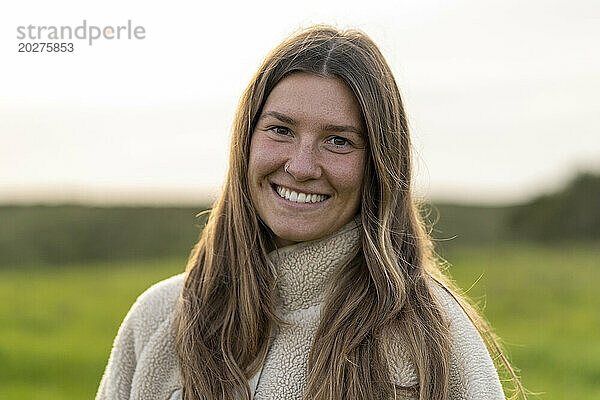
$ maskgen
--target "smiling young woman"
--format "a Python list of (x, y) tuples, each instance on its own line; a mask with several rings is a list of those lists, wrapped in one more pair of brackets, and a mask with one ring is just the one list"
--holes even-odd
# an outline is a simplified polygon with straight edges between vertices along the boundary
[(523, 391), (482, 318), (460, 295), (440, 270), (411, 193), (411, 160), (409, 132), (399, 91), (389, 67), (375, 44), (363, 33), (316, 25), (286, 40), (267, 57), (243, 95), (234, 124), (229, 169), (223, 193), (213, 207), (206, 226), (189, 259), (186, 272), (153, 286), (138, 299), (121, 325), (96, 399), (373, 399), (504, 399), (503, 390), (486, 344), (510, 372), (523, 398)]

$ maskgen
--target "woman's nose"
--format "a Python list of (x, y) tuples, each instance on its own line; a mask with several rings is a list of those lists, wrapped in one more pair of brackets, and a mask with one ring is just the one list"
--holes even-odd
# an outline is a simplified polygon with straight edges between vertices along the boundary
[(284, 167), (286, 172), (292, 175), (296, 181), (304, 181), (312, 179), (317, 179), (321, 176), (322, 171), (318, 161), (318, 152), (312, 144), (306, 144), (300, 143), (294, 150)]

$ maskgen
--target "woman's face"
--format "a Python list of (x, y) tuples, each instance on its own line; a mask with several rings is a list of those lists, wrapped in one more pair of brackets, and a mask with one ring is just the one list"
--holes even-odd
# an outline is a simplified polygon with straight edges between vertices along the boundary
[(279, 246), (321, 238), (333, 233), (350, 221), (359, 209), (365, 161), (365, 142), (359, 105), (350, 88), (340, 78), (325, 78), (303, 72), (296, 72), (281, 80), (270, 93), (265, 103), (251, 139), (248, 178), (252, 202), (264, 223), (274, 232)]

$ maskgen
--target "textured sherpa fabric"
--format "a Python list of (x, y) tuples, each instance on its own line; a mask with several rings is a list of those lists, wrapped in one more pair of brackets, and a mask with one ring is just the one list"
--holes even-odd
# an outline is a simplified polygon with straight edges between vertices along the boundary
[[(254, 399), (301, 399), (306, 386), (306, 367), (311, 344), (318, 326), (323, 296), (336, 268), (349, 259), (360, 244), (360, 230), (354, 220), (328, 238), (286, 247), (273, 252), (269, 256), (277, 273), (277, 314), (288, 323), (273, 331), (268, 352), (262, 369), (249, 382)], [(108, 364), (95, 399), (180, 400), (182, 387), (174, 350), (173, 317), (185, 275), (181, 274), (154, 285), (138, 298), (123, 322), (116, 337)], [(450, 327), (452, 340), (451, 353), (450, 400), (489, 400), (504, 399), (497, 373), (481, 338), (464, 312), (452, 297), (441, 288), (433, 288), (443, 308)], [(416, 370), (400, 340), (392, 340), (386, 349), (394, 382), (407, 390), (400, 395), (405, 399), (417, 398), (412, 390), (418, 386)]]
[(174, 337), (173, 324), (175, 307), (183, 284), (184, 274), (180, 274), (154, 285), (139, 297), (125, 318), (117, 334), (109, 360), (97, 394), (96, 399), (123, 399), (155, 400), (170, 399), (182, 386), (180, 380), (174, 348)]
[(352, 221), (331, 237), (317, 241), (302, 243), (284, 248), (269, 255), (276, 268), (277, 314), (287, 323), (277, 329), (271, 341), (269, 351), (260, 374), (255, 399), (301, 399), (306, 387), (306, 374), (308, 357), (313, 339), (319, 323), (321, 306), (325, 291), (336, 268), (349, 259), (353, 254), (360, 242), (360, 231), (356, 222)]

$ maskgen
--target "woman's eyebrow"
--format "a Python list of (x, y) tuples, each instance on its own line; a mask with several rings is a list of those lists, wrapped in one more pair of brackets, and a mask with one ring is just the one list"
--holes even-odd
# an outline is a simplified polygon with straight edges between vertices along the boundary
[(362, 130), (352, 125), (343, 125), (327, 124), (321, 126), (321, 129), (328, 132), (351, 132), (361, 136), (363, 135)]
[(283, 122), (291, 125), (295, 125), (296, 121), (292, 118), (284, 114), (274, 111), (268, 111), (263, 113), (260, 117), (260, 119), (262, 119), (269, 116), (273, 117)]
[[(352, 125), (325, 124), (320, 127), (323, 131), (332, 132), (351, 132), (356, 134), (362, 136), (363, 134), (362, 130)], [(261, 119), (268, 117), (273, 117), (285, 123), (292, 125), (296, 125), (298, 122), (291, 117), (276, 111), (267, 111), (262, 114), (260, 118)]]

